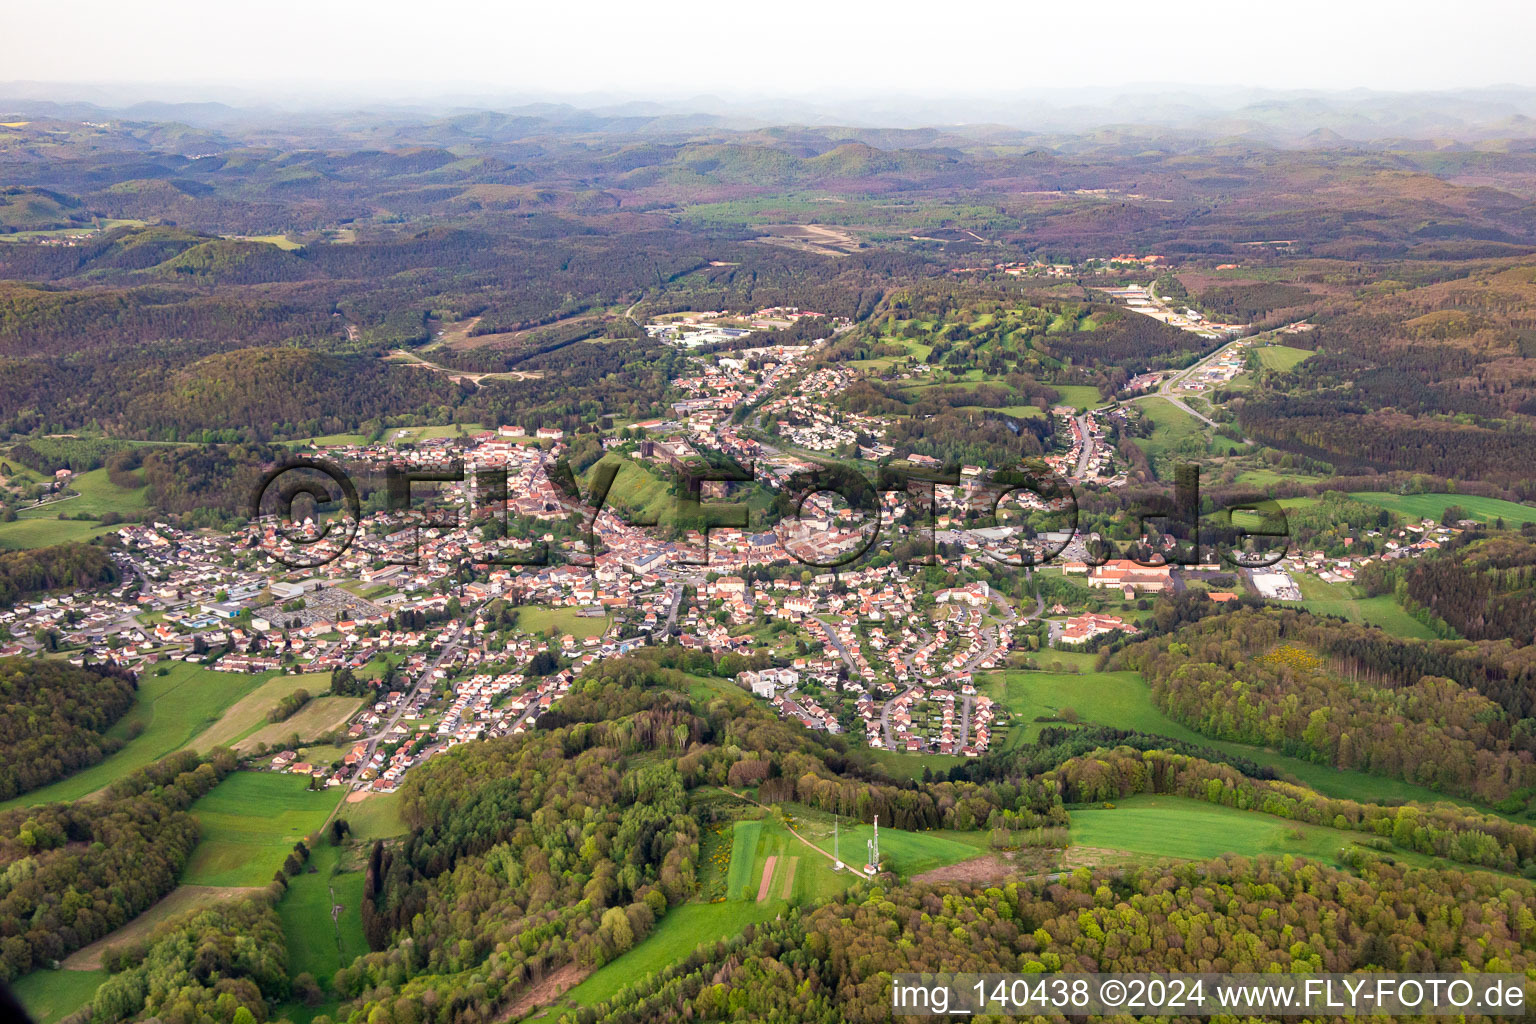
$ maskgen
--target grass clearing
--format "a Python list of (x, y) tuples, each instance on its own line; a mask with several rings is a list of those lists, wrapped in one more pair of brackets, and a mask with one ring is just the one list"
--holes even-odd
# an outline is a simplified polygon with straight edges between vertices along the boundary
[(1080, 409), (1085, 407), (1091, 409), (1107, 404), (1096, 387), (1087, 385), (1051, 385), (1061, 396), (1061, 404)]
[[(36, 509), (18, 512), (20, 519), (55, 519), (60, 511), (69, 516), (82, 515), (99, 516), (110, 511), (126, 517), (133, 517), (144, 511), (148, 506), (147, 487), (142, 485), (136, 488), (122, 488), (111, 482), (106, 468), (102, 467), (77, 475), (71, 479), (68, 489), (79, 493), (77, 497), (64, 498)], [(142, 482), (142, 472), (137, 476)]]
[[(1169, 795), (1136, 795), (1114, 802), (1113, 808), (1087, 808), (1070, 810), (1070, 845), (1129, 854), (1137, 861), (1172, 859), (1201, 860), (1232, 854), (1247, 856), (1292, 854), (1341, 866), (1340, 853), (1365, 835)], [(1418, 865), (1428, 865), (1432, 858), (1393, 849), (1391, 857)]]
[(1476, 806), (1403, 781), (1321, 765), (1246, 744), (1206, 737), (1167, 717), (1153, 704), (1150, 689), (1136, 672), (1066, 674), (1010, 671), (991, 674), (987, 691), (1016, 715), (1009, 744), (1035, 738), (1044, 724), (1032, 721), (1038, 715), (1054, 716), (1068, 706), (1077, 712), (1082, 722), (1145, 731), (1251, 759), (1328, 796), (1378, 803), (1394, 801), (1451, 802), (1466, 806)]
[(700, 944), (712, 943), (737, 935), (749, 925), (770, 920), (779, 914), (783, 905), (780, 900), (766, 903), (727, 901), (716, 903), (688, 903), (670, 909), (645, 940), (591, 975), (564, 995), (563, 1002), (575, 1006), (591, 1006), (610, 999), (626, 986), (682, 960)]
[[(0, 809), (75, 800), (102, 789), (114, 781), (184, 747), (218, 720), (224, 711), (271, 677), (266, 674), (249, 675), (216, 672), (181, 661), (148, 670), (141, 679), (134, 707), (107, 731), (109, 736), (127, 738), (135, 727), (143, 731), (102, 762), (68, 777), (0, 804)], [(164, 667), (166, 675), (156, 674)]]
[(289, 886), (277, 907), (287, 941), (289, 975), (294, 977), (303, 972), (311, 972), (328, 993), (334, 973), (368, 951), (363, 929), (360, 909), (363, 896), (364, 872), (341, 870), (341, 850), (323, 841), (312, 851), (310, 862), (300, 874), (290, 879)]
[(68, 542), (85, 542), (118, 530), (120, 525), (105, 525), (92, 520), (76, 520), (37, 516), (29, 518), (24, 517), (8, 523), (0, 523), (0, 549), (23, 550), (51, 546)]
[(1270, 345), (1255, 348), (1260, 364), (1265, 369), (1282, 372), (1288, 371), (1315, 353), (1311, 350), (1281, 345)]
[(400, 814), (400, 791), (396, 791), (387, 794), (371, 793), (361, 800), (345, 802), (338, 812), (338, 817), (345, 818), (351, 828), (351, 834), (356, 842), (365, 842), (402, 835), (409, 831)]
[(43, 970), (32, 972), (13, 981), (10, 986), (12, 992), (36, 1024), (51, 1024), (71, 1014), (91, 1000), (100, 984), (110, 976), (104, 969), (90, 970)]
[(254, 886), (267, 884), (281, 867), (296, 842), (319, 829), (343, 795), (338, 788), (311, 792), (308, 777), (264, 772), (237, 772), (192, 805), (191, 810), (201, 829), (201, 838), (182, 876), (186, 884), (225, 886)]
[(1302, 574), (1297, 578), (1303, 597), (1300, 605), (1314, 614), (1337, 616), (1351, 621), (1380, 627), (1395, 636), (1422, 639), (1434, 639), (1435, 633), (1405, 610), (1392, 595), (1380, 595), (1369, 598), (1362, 597), (1358, 588), (1348, 584), (1334, 584), (1326, 582), (1311, 574)]

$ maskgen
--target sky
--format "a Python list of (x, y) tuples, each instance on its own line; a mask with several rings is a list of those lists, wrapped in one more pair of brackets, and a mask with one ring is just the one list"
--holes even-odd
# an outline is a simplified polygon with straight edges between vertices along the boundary
[(4, 22), (9, 39), (53, 39), (58, 45), (7, 47), (0, 79), (17, 82), (126, 83), (174, 88), (179, 98), (231, 89), (256, 95), (407, 100), (447, 96), (777, 97), (1018, 95), (1037, 90), (1158, 83), (1291, 89), (1419, 91), (1502, 85), (1536, 86), (1536, 63), (1528, 54), (1536, 3), (1487, 0), (1472, 5), (1372, 0), (1295, 0), (1282, 4), (1196, 0), (1062, 2), (972, 0), (967, 3), (782, 0), (756, 4), (710, 0), (483, 2), (476, 0), (270, 0), (249, 4), (178, 0), (6, 0)]

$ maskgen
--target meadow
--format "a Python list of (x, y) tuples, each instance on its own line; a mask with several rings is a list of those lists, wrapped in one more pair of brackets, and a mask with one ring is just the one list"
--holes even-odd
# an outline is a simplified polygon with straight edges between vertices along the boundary
[(367, 842), (375, 839), (388, 838), (404, 834), (408, 829), (400, 815), (400, 794), (398, 790), (389, 794), (372, 793), (360, 801), (343, 803), (336, 816), (346, 819), (351, 829), (351, 834), (356, 842)]
[(1468, 495), (1442, 493), (1403, 495), (1385, 492), (1353, 492), (1350, 496), (1358, 501), (1383, 507), (1406, 517), (1439, 521), (1447, 507), (1454, 505), (1460, 507), (1468, 518), (1476, 519), (1484, 523), (1491, 523), (1498, 518), (1503, 518), (1507, 527), (1517, 528), (1526, 522), (1536, 522), (1536, 506), (1525, 505), (1499, 499)]
[(182, 875), (184, 884), (220, 886), (255, 886), (269, 883), (297, 842), (321, 828), (342, 797), (340, 789), (310, 791), (307, 776), (259, 772), (236, 772), (192, 805), (191, 810), (201, 829), (201, 838)]
[(1296, 577), (1302, 593), (1302, 600), (1299, 604), (1314, 614), (1336, 616), (1351, 621), (1380, 627), (1395, 636), (1423, 639), (1434, 639), (1435, 633), (1411, 615), (1389, 594), (1365, 598), (1354, 585), (1328, 583), (1311, 574), (1302, 574)]
[(234, 898), (249, 895), (261, 889), (253, 887), (215, 887), (191, 885), (179, 885), (163, 898), (139, 915), (106, 936), (74, 952), (63, 961), (64, 968), (71, 970), (96, 970), (102, 966), (102, 958), (106, 953), (130, 944), (146, 940), (162, 923), (185, 914)]
[[(1168, 795), (1137, 795), (1115, 801), (1111, 807), (1075, 808), (1070, 811), (1070, 841), (1073, 848), (1090, 848), (1094, 854), (1078, 849), (1071, 861), (1103, 860), (1102, 853), (1110, 851), (1132, 855), (1138, 861), (1163, 858), (1197, 860), (1232, 854), (1247, 856), (1290, 854), (1342, 866), (1341, 852), (1354, 845), (1361, 834), (1282, 819), (1274, 816)], [(1394, 849), (1390, 856), (1416, 864), (1427, 864), (1431, 858)]]
[(1288, 371), (1312, 355), (1315, 351), (1281, 345), (1271, 345), (1255, 348), (1260, 364), (1266, 369), (1283, 372)]
[(687, 903), (670, 909), (645, 940), (592, 974), (565, 994), (561, 1002), (574, 1006), (591, 1006), (611, 998), (627, 985), (683, 959), (700, 944), (712, 943), (738, 934), (748, 925), (772, 919), (782, 910), (782, 903), (766, 903), (727, 901), (716, 903)]
[(55, 517), (37, 516), (0, 524), (0, 549), (20, 550), (51, 546), (69, 542), (85, 542), (119, 529), (119, 525), (107, 525), (91, 520), (59, 519)]
[(216, 672), (188, 663), (176, 662), (148, 670), (141, 679), (135, 703), (126, 715), (109, 729), (107, 735), (127, 739), (135, 729), (142, 730), (119, 750), (97, 764), (78, 773), (0, 804), (0, 809), (74, 800), (85, 796), (150, 763), (189, 745), (198, 735), (218, 721), (225, 711), (271, 677), (267, 674), (250, 675)]
[[(289, 886), (277, 907), (287, 941), (289, 975), (293, 977), (305, 972), (312, 973), (326, 991), (336, 971), (369, 951), (364, 936), (360, 909), (364, 885), (363, 871), (341, 871), (342, 850), (323, 840), (313, 851), (304, 871), (290, 879)], [(333, 919), (333, 910), (341, 907)]]

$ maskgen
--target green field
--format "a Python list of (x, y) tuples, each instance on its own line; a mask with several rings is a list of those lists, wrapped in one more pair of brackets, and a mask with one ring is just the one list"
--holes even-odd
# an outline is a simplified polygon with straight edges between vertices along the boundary
[[(363, 932), (360, 906), (363, 898), (364, 876), (363, 871), (340, 871), (341, 850), (323, 840), (313, 851), (304, 871), (292, 878), (277, 908), (287, 940), (289, 977), (309, 971), (327, 991), (335, 972), (369, 950)], [(333, 907), (342, 907), (333, 919)]]
[[(974, 858), (991, 852), (986, 831), (937, 830), (918, 832), (882, 827), (879, 836), (881, 858), (898, 874), (905, 877)], [(794, 828), (805, 838), (829, 854), (834, 850), (834, 830), (831, 816), (801, 805), (789, 804), (783, 809), (791, 815)], [(873, 826), (839, 818), (837, 832), (837, 850), (845, 864), (861, 866), (867, 861), (867, 843), (873, 836)]]
[(1009, 744), (1036, 737), (1043, 725), (1032, 720), (1038, 715), (1057, 716), (1065, 707), (1075, 710), (1083, 722), (1144, 731), (1249, 758), (1329, 796), (1367, 802), (1406, 800), (1426, 802), (1448, 801), (1468, 805), (1464, 802), (1399, 780), (1332, 768), (1240, 743), (1205, 737), (1165, 716), (1152, 702), (1150, 691), (1137, 672), (1069, 674), (1009, 671), (992, 675), (987, 691), (1017, 716)]
[(1447, 506), (1456, 505), (1463, 509), (1467, 517), (1489, 524), (1501, 516), (1509, 528), (1517, 528), (1525, 522), (1536, 522), (1536, 506), (1525, 505), (1494, 498), (1453, 494), (1425, 494), (1401, 495), (1385, 492), (1351, 492), (1350, 497), (1365, 503), (1381, 506), (1399, 514), (1417, 519), (1432, 519), (1438, 522)]
[(69, 516), (85, 514), (95, 516), (108, 512), (114, 512), (126, 517), (136, 516), (147, 508), (148, 487), (122, 488), (109, 481), (107, 468), (103, 467), (77, 475), (70, 481), (69, 490), (78, 492), (79, 496), (53, 502), (34, 512), (19, 512), (21, 519), (36, 518), (56, 518), (60, 511)]
[(735, 823), (730, 864), (727, 874), (726, 891), (728, 900), (737, 901), (745, 898), (755, 900), (756, 880), (752, 878), (755, 867), (760, 876), (761, 865), (757, 858), (756, 853), (763, 831), (764, 821), (739, 821)]
[(1435, 633), (1407, 612), (1391, 594), (1367, 598), (1361, 597), (1358, 588), (1348, 584), (1331, 584), (1310, 574), (1303, 574), (1298, 577), (1303, 599), (1299, 604), (1314, 614), (1338, 616), (1354, 622), (1378, 626), (1395, 636), (1433, 640)]
[(176, 661), (165, 666), (166, 675), (158, 675), (159, 668), (148, 669), (142, 677), (134, 707), (108, 730), (108, 735), (126, 738), (137, 724), (143, 732), (105, 760), (74, 775), (5, 802), (0, 809), (74, 800), (83, 797), (150, 763), (183, 748), (219, 719), (223, 712), (271, 677), (266, 674), (249, 675), (219, 672)]
[[(1070, 811), (1070, 839), (1072, 846), (1133, 854), (1137, 858), (1211, 859), (1228, 853), (1248, 856), (1293, 854), (1336, 864), (1340, 863), (1339, 853), (1362, 835), (1174, 796), (1138, 795), (1115, 801), (1113, 809), (1091, 808)], [(1391, 856), (1425, 862), (1429, 859), (1394, 851)]]
[(10, 983), (12, 992), (32, 1017), (35, 1024), (50, 1024), (74, 1012), (90, 1000), (98, 987), (110, 975), (104, 970), (37, 970)]
[(205, 752), (219, 746), (230, 746), (266, 725), (266, 717), (284, 698), (300, 689), (306, 689), (312, 694), (327, 692), (330, 686), (329, 675), (324, 672), (295, 675), (281, 675), (272, 677), (225, 710), (216, 723), (200, 734), (192, 745), (196, 751)]
[(361, 801), (344, 803), (336, 814), (348, 821), (354, 841), (362, 842), (401, 835), (409, 830), (400, 816), (400, 794), (398, 790), (387, 794), (372, 793)]
[(185, 884), (223, 886), (255, 886), (269, 883), (297, 842), (321, 827), (342, 796), (341, 790), (308, 791), (308, 777), (262, 772), (236, 772), (190, 808), (201, 829), (201, 838), (182, 876)]
[(1136, 443), (1153, 462), (1179, 453), (1191, 457), (1205, 454), (1208, 448), (1203, 423), (1162, 397), (1153, 396), (1137, 403), (1154, 426), (1150, 436), (1136, 439)]
[[(0, 549), (19, 550), (50, 546), (68, 542), (84, 542), (120, 529), (119, 525), (106, 525), (90, 520), (74, 520), (40, 516), (32, 518), (19, 518), (14, 521), (0, 524)], [(67, 508), (70, 503), (66, 502), (63, 507)]]
[(1099, 392), (1097, 387), (1086, 385), (1051, 385), (1061, 396), (1061, 404), (1076, 408), (1095, 408), (1106, 404)]
[(572, 635), (579, 639), (600, 635), (607, 630), (608, 617), (589, 617), (577, 615), (578, 609), (573, 607), (548, 608), (528, 605), (517, 608), (517, 629), (523, 633), (541, 634), (553, 630), (560, 635)]
[(576, 1006), (590, 1006), (611, 998), (624, 987), (685, 958), (695, 947), (737, 935), (748, 925), (769, 920), (780, 912), (782, 902), (765, 903), (728, 901), (716, 903), (688, 903), (670, 909), (645, 940), (591, 975), (566, 993), (561, 1002)]
[(1315, 351), (1280, 345), (1272, 345), (1255, 348), (1260, 364), (1266, 369), (1283, 372), (1288, 371), (1312, 355)]

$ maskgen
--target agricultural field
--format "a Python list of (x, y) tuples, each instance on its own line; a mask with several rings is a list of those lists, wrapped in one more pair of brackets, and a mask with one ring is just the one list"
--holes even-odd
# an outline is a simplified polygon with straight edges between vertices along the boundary
[(1092, 409), (1106, 404), (1096, 387), (1085, 385), (1051, 385), (1054, 389), (1061, 394), (1061, 404), (1080, 409), (1085, 408)]
[(598, 636), (607, 630), (608, 617), (591, 617), (577, 615), (578, 609), (571, 607), (552, 608), (533, 606), (518, 607), (517, 629), (525, 633), (542, 634), (552, 630), (559, 635), (571, 635), (581, 639), (591, 636)]
[(267, 727), (267, 716), (284, 698), (301, 689), (307, 690), (312, 694), (329, 691), (330, 683), (328, 673), (273, 676), (249, 694), (230, 706), (220, 717), (218, 721), (198, 736), (192, 747), (201, 754), (219, 746), (235, 746), (246, 737)]
[(1452, 505), (1460, 507), (1468, 518), (1476, 519), (1486, 524), (1503, 517), (1507, 527), (1516, 528), (1526, 522), (1536, 522), (1536, 507), (1498, 499), (1469, 495), (1447, 494), (1425, 494), (1401, 495), (1384, 492), (1354, 492), (1349, 496), (1359, 501), (1384, 507), (1403, 516), (1419, 519), (1427, 518), (1439, 521), (1446, 508)]
[[(261, 724), (253, 731), (248, 732), (233, 746), (237, 753), (248, 754), (258, 750), (263, 743), (269, 748), (276, 747), (295, 734), (303, 741), (310, 741), (327, 735), (342, 727), (363, 704), (363, 697), (318, 696), (312, 699), (299, 711), (281, 722)], [(327, 763), (335, 758), (326, 758)]]
[(309, 791), (307, 777), (263, 772), (236, 772), (190, 808), (201, 829), (201, 838), (182, 876), (185, 884), (223, 886), (255, 886), (269, 883), (297, 842), (321, 828), (343, 796), (339, 790)]
[(135, 706), (108, 730), (107, 735), (128, 739), (135, 729), (143, 730), (116, 752), (99, 763), (76, 774), (7, 801), (0, 809), (79, 799), (152, 762), (185, 747), (222, 717), (224, 712), (270, 678), (268, 674), (247, 675), (212, 671), (189, 663), (177, 662), (150, 670), (141, 678)]

